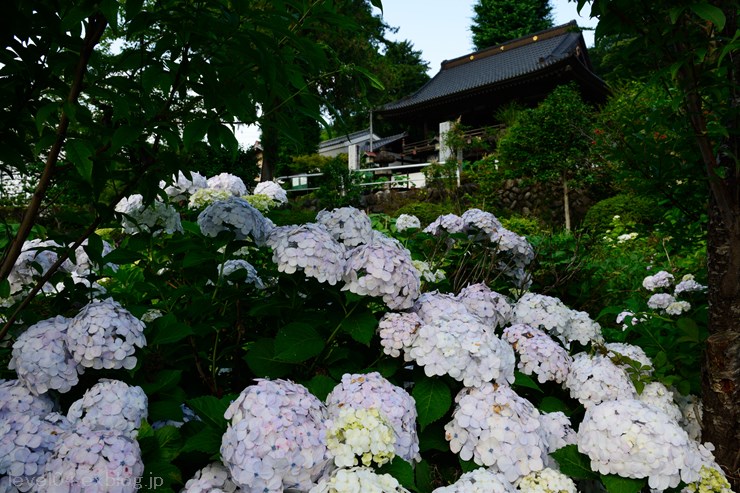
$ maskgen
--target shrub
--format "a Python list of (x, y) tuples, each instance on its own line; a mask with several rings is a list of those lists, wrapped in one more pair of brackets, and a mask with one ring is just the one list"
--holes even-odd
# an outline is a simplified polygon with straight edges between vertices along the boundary
[(582, 225), (583, 230), (600, 234), (610, 228), (614, 216), (620, 216), (623, 222), (633, 223), (639, 226), (650, 227), (661, 219), (661, 208), (655, 199), (649, 197), (630, 194), (620, 194), (595, 203), (587, 212)]
[(395, 215), (406, 214), (415, 216), (419, 218), (423, 227), (431, 223), (441, 215), (449, 213), (454, 208), (448, 203), (417, 202), (415, 203), (408, 204), (398, 209), (395, 213)]

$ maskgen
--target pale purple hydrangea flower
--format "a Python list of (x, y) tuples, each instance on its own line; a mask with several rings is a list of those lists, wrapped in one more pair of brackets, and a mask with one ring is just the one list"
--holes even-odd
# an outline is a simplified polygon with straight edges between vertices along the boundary
[(260, 194), (264, 194), (274, 201), (281, 205), (287, 203), (288, 199), (286, 191), (282, 188), (280, 184), (274, 181), (265, 181), (257, 184), (253, 192), (255, 195)]
[(376, 409), (387, 419), (391, 426), (395, 436), (394, 446), (395, 454), (409, 462), (418, 462), (421, 458), (419, 454), (419, 443), (416, 428), (417, 413), (414, 399), (402, 388), (392, 384), (377, 372), (373, 372), (366, 374), (344, 374), (341, 381), (327, 396), (326, 403), (330, 419), (337, 417), (340, 410), (345, 408), (360, 409)]
[(424, 368), (426, 376), (439, 376), (447, 374), (469, 387), (476, 387), (491, 381), (502, 383), (514, 383), (515, 354), (511, 346), (497, 337), (493, 332), (476, 317), (469, 313), (463, 313), (450, 320), (440, 319), (422, 326), (407, 353), (408, 357)]
[(440, 216), (427, 226), (423, 231), (424, 232), (437, 236), (443, 231), (451, 234), (464, 232), (465, 226), (465, 222), (461, 217), (454, 214), (448, 214)]
[(269, 236), (266, 243), (273, 249), (272, 261), (276, 263), (280, 272), (292, 274), (301, 268), (307, 277), (314, 277), (320, 282), (326, 282), (334, 286), (343, 276), (346, 259), (346, 251), (344, 246), (335, 240), (323, 226), (313, 223), (309, 223), (299, 226), (287, 226), (275, 228)]
[(517, 490), (523, 493), (577, 493), (576, 485), (572, 479), (555, 469), (549, 468), (542, 469), (544, 470), (534, 472), (520, 479), (517, 483)]
[(461, 315), (472, 315), (465, 304), (454, 295), (437, 291), (421, 293), (412, 309), (419, 316), (423, 323), (427, 324), (442, 320), (452, 320)]
[(237, 240), (244, 240), (251, 236), (257, 246), (265, 244), (268, 234), (273, 228), (271, 221), (267, 220), (260, 212), (245, 200), (239, 197), (230, 197), (229, 199), (212, 203), (199, 213), (197, 221), (201, 231), (205, 236), (216, 237), (221, 231), (230, 231), (234, 233)]
[(220, 463), (211, 463), (196, 472), (194, 476), (186, 482), (180, 493), (233, 493), (241, 491), (231, 479), (228, 470)]
[(228, 191), (230, 193), (234, 196), (239, 196), (246, 195), (248, 192), (247, 188), (242, 179), (237, 176), (226, 172), (224, 172), (207, 179), (207, 187), (212, 189)]
[[(39, 239), (24, 241), (22, 250), (11, 271), (8, 276), (8, 280), (10, 284), (10, 296), (18, 295), (27, 288), (35, 284), (34, 279), (45, 275), (53, 264), (57, 261), (58, 255), (54, 249), (62, 246), (53, 241), (43, 241)], [(54, 286), (47, 282), (46, 285), (42, 288), (44, 292), (50, 292), (54, 291)]]
[(683, 301), (676, 301), (669, 304), (665, 309), (665, 311), (668, 315), (677, 316), (690, 310), (691, 306), (689, 302)]
[[(258, 289), (264, 289), (265, 285), (259, 276), (255, 268), (248, 261), (241, 259), (232, 259), (218, 265), (219, 277), (228, 278), (237, 271), (243, 271), (240, 275), (247, 284), (253, 284)], [(227, 282), (231, 285), (231, 280)]]
[[(570, 418), (561, 411), (549, 413), (541, 413), (539, 417), (540, 424), (547, 447), (548, 454), (568, 445), (573, 445), (577, 443), (577, 435), (572, 426)], [(547, 462), (554, 462), (554, 459), (549, 458)]]
[(139, 194), (135, 194), (124, 198), (115, 206), (115, 211), (123, 215), (121, 221), (124, 232), (131, 234), (142, 232), (147, 232), (171, 234), (178, 232), (183, 232), (180, 215), (175, 208), (158, 200), (148, 205), (144, 203), (143, 196)]
[(569, 323), (565, 328), (562, 334), (561, 340), (566, 344), (576, 341), (583, 345), (591, 343), (603, 343), (604, 340), (602, 334), (600, 324), (591, 319), (587, 312), (581, 311), (571, 310)]
[(663, 288), (668, 287), (673, 283), (674, 279), (673, 275), (665, 271), (660, 271), (655, 274), (644, 278), (642, 284), (644, 288), (650, 291), (654, 291), (659, 288)]
[(413, 266), (409, 251), (387, 242), (376, 241), (370, 244), (360, 245), (347, 252), (347, 259), (344, 270), (343, 278), (345, 285), (342, 289), (361, 295), (381, 297), (387, 306), (393, 310), (400, 310), (413, 307), (415, 299), (419, 297), (421, 284), (419, 273)]
[(575, 355), (568, 375), (563, 385), (570, 393), (571, 397), (575, 398), (587, 409), (602, 402), (619, 399), (634, 399), (637, 395), (634, 385), (625, 370), (613, 363), (609, 357), (598, 354), (593, 355), (583, 352)]
[(697, 446), (672, 418), (659, 409), (635, 399), (621, 399), (606, 402), (587, 408), (578, 432), (578, 450), (589, 456), (592, 470), (604, 474), (615, 474), (630, 478), (647, 478), (650, 488), (660, 490), (676, 487), (682, 481), (689, 483), (698, 480), (701, 460), (696, 454)]
[(648, 307), (653, 309), (660, 310), (664, 310), (671, 304), (676, 302), (676, 299), (672, 295), (665, 293), (656, 293), (650, 297), (647, 303)]
[(115, 430), (121, 432), (125, 435), (134, 439), (141, 424), (148, 417), (148, 399), (142, 388), (137, 386), (130, 386), (122, 381), (107, 379), (102, 379), (85, 392), (83, 396), (71, 405), (67, 414), (69, 421), (75, 425), (80, 424), (92, 430)]
[(569, 372), (572, 359), (565, 349), (543, 331), (525, 324), (516, 324), (504, 329), (502, 338), (510, 344), (519, 356), (517, 367), (521, 372), (527, 375), (536, 374), (538, 382), (554, 381), (560, 384), (565, 380)]
[(324, 226), (335, 239), (349, 248), (371, 242), (372, 226), (370, 218), (364, 212), (353, 207), (343, 207), (334, 209), (330, 211), (324, 210), (319, 211), (316, 217), (316, 222)]
[(0, 380), (0, 420), (4, 418), (6, 415), (14, 413), (40, 416), (44, 416), (54, 411), (54, 403), (50, 397), (46, 394), (36, 395), (29, 390), (20, 380)]
[(381, 339), (381, 345), (385, 354), (395, 357), (400, 357), (402, 350), (406, 359), (406, 353), (412, 345), (423, 322), (416, 313), (399, 313), (387, 312), (381, 318), (378, 328), (378, 333)]
[(674, 393), (660, 382), (650, 382), (645, 385), (638, 398), (641, 402), (649, 404), (662, 410), (667, 415), (679, 425), (683, 417), (681, 410), (674, 400)]
[(465, 229), (469, 232), (474, 229), (483, 233), (485, 237), (489, 238), (501, 229), (503, 229), (501, 222), (491, 213), (474, 208), (473, 209), (469, 209), (462, 214), (461, 218), (465, 224)]
[(51, 456), (46, 465), (44, 476), (48, 483), (57, 485), (53, 492), (118, 493), (134, 493), (141, 487), (140, 479), (144, 471), (140, 448), (137, 441), (118, 431), (110, 430), (92, 431), (81, 425), (72, 430), (61, 435)]
[(347, 469), (337, 469), (328, 477), (323, 479), (315, 486), (309, 490), (309, 493), (410, 493), (407, 489), (403, 488), (395, 478), (389, 474), (378, 474), (368, 467), (355, 467)]
[(432, 493), (516, 493), (516, 490), (512, 483), (505, 478), (502, 474), (485, 468), (479, 468), (462, 474), (455, 483), (448, 486), (440, 487), (436, 488)]
[[(81, 245), (75, 249), (75, 260), (74, 264), (70, 259), (64, 262), (63, 266), (65, 270), (71, 272), (73, 276), (87, 276), (94, 272), (101, 270), (104, 267), (108, 267), (115, 271), (119, 268), (117, 265), (108, 263), (103, 266), (97, 264), (90, 259), (85, 249), (88, 244), (88, 239), (85, 239)], [(114, 250), (113, 246), (105, 240), (101, 240), (103, 248), (101, 253), (103, 257)]]
[(206, 177), (197, 172), (189, 172), (190, 179), (183, 171), (178, 171), (177, 175), (172, 175), (170, 179), (169, 183), (160, 180), (159, 187), (164, 190), (167, 195), (171, 200), (176, 202), (186, 200), (196, 192), (201, 189), (206, 189), (208, 185)]
[(421, 229), (421, 224), (419, 218), (413, 215), (404, 214), (400, 214), (396, 219), (395, 224), (397, 232), (402, 232), (411, 229)]
[(247, 387), (227, 409), (225, 416), (229, 423), (221, 444), (221, 456), (235, 483), (248, 491), (273, 492), (278, 493), (291, 488), (309, 490), (332, 464), (326, 446), (326, 407), (304, 387), (289, 381), (281, 380), (272, 381), (259, 379), (255, 385)]
[(78, 374), (84, 373), (84, 368), (76, 361), (72, 357), (66, 346), (65, 337), (70, 320), (60, 315), (51, 319), (41, 321), (30, 327), (19, 336), (13, 345), (12, 356), (7, 368), (16, 370), (19, 380), (33, 393), (37, 395), (46, 393), (49, 389), (57, 390), (62, 393), (68, 392), (79, 380)]
[(67, 346), (74, 359), (85, 368), (105, 369), (134, 368), (137, 360), (134, 354), (136, 347), (142, 348), (147, 344), (144, 335), (144, 324), (111, 298), (104, 300), (95, 300), (87, 305), (70, 321), (66, 334), (66, 340)]
[(485, 324), (494, 329), (505, 326), (510, 320), (513, 312), (512, 307), (505, 296), (493, 291), (486, 285), (482, 283), (478, 283), (466, 287), (461, 290), (457, 297), (470, 312), (480, 318)]
[(573, 340), (585, 345), (592, 341), (599, 343), (603, 341), (600, 325), (591, 319), (587, 313), (571, 310), (557, 298), (533, 293), (525, 293), (514, 306), (514, 312), (512, 318), (512, 323), (519, 323), (541, 328), (550, 334), (557, 337), (568, 349)]
[(699, 292), (703, 291), (707, 289), (707, 287), (698, 283), (691, 274), (688, 274), (683, 276), (682, 280), (675, 286), (674, 291), (674, 296), (678, 296), (681, 294), (688, 292)]
[[(630, 326), (634, 326), (641, 322), (647, 321), (644, 317), (639, 317), (634, 313), (630, 311), (624, 311), (619, 313), (615, 320), (617, 324), (622, 324), (622, 329), (623, 331), (630, 327)], [(629, 319), (628, 323), (626, 321)]]
[(493, 471), (501, 473), (507, 481), (512, 482), (535, 471), (542, 470), (545, 466), (548, 448), (540, 422), (540, 413), (529, 401), (521, 397), (506, 385), (486, 384), (477, 388), (464, 388), (456, 398), (457, 403), (450, 422), (445, 425), (446, 438), (450, 443), (450, 449), (464, 460), (473, 459), (477, 464), (489, 467)]

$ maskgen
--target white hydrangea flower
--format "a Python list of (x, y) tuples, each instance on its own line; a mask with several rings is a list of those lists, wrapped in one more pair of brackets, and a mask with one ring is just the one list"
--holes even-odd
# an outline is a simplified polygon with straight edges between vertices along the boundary
[(434, 283), (444, 280), (446, 276), (443, 270), (439, 269), (432, 271), (431, 267), (428, 262), (419, 260), (412, 260), (412, 263), (415, 269), (419, 272), (420, 278), (427, 282)]
[(512, 483), (501, 474), (485, 468), (480, 468), (462, 474), (456, 482), (448, 486), (440, 487), (436, 488), (432, 493), (515, 493), (516, 490)]
[[(549, 413), (542, 413), (539, 417), (544, 439), (547, 446), (547, 450), (548, 454), (568, 445), (573, 445), (577, 443), (577, 436), (575, 431), (572, 427), (570, 419), (561, 411)], [(548, 462), (554, 462), (554, 459), (548, 458)]]
[(554, 381), (560, 384), (565, 380), (569, 372), (572, 359), (565, 349), (543, 331), (525, 324), (515, 324), (504, 329), (502, 338), (510, 344), (519, 356), (517, 367), (521, 372), (527, 375), (536, 374), (538, 382)]
[(682, 416), (681, 410), (674, 401), (674, 393), (660, 382), (649, 382), (643, 389), (638, 398), (641, 402), (649, 404), (662, 410), (667, 415), (677, 423), (680, 423)]
[(186, 482), (180, 493), (233, 493), (240, 491), (237, 486), (231, 479), (228, 470), (220, 463), (212, 463), (197, 471), (193, 477)]
[(188, 203), (188, 209), (200, 209), (219, 201), (225, 201), (233, 196), (229, 191), (209, 188), (203, 188), (195, 191), (190, 197)]
[(540, 422), (540, 413), (530, 402), (519, 396), (507, 385), (484, 384), (479, 388), (464, 388), (456, 398), (457, 404), (450, 422), (445, 425), (446, 438), (450, 443), (450, 449), (464, 460), (473, 459), (477, 464), (489, 467), (494, 471), (499, 472), (510, 482), (544, 468), (548, 448)]
[(562, 334), (561, 340), (566, 344), (576, 341), (583, 345), (590, 343), (603, 343), (604, 340), (602, 334), (600, 324), (594, 321), (587, 312), (571, 310), (569, 322)]
[(461, 217), (465, 225), (466, 231), (470, 232), (473, 230), (477, 230), (483, 233), (483, 236), (489, 238), (499, 230), (503, 228), (501, 222), (491, 213), (483, 211), (479, 209), (473, 208), (464, 212)]
[(655, 274), (644, 278), (642, 284), (644, 288), (650, 291), (654, 291), (659, 288), (663, 288), (668, 287), (674, 282), (674, 276), (666, 271), (660, 271)]
[[(442, 293), (438, 291), (433, 291), (420, 294), (414, 305), (413, 310), (425, 324), (432, 323), (436, 321), (446, 320), (448, 321), (453, 320), (459, 316), (472, 315), (465, 304), (458, 298), (452, 294)], [(480, 320), (481, 324), (484, 321)]]
[(502, 383), (514, 383), (515, 354), (511, 346), (500, 339), (477, 318), (469, 313), (463, 313), (450, 320), (441, 319), (422, 326), (407, 353), (410, 358), (423, 367), (427, 376), (439, 376), (447, 374), (469, 387), (476, 387), (491, 381)]
[(549, 468), (542, 469), (544, 470), (534, 472), (520, 479), (516, 485), (518, 490), (524, 493), (577, 493), (577, 489), (575, 484), (572, 479), (556, 470)]
[(421, 223), (419, 218), (413, 215), (405, 214), (400, 214), (396, 219), (395, 223), (396, 231), (400, 232), (405, 231), (411, 229), (421, 229)]
[(525, 293), (514, 305), (513, 310), (512, 323), (525, 324), (559, 335), (565, 332), (570, 319), (570, 314), (571, 310), (561, 301), (556, 298), (534, 293)]
[(563, 386), (570, 391), (571, 397), (575, 398), (587, 409), (602, 402), (619, 399), (634, 399), (637, 395), (635, 388), (626, 371), (613, 363), (609, 357), (598, 354), (592, 355), (582, 352), (575, 355), (568, 374)]
[(633, 366), (627, 361), (619, 361), (621, 357), (626, 357), (640, 364), (642, 368), (638, 368), (640, 374), (647, 376), (653, 375), (653, 365), (652, 361), (641, 347), (627, 343), (610, 342), (603, 345), (607, 350), (607, 355), (616, 364), (624, 369)]
[[(21, 252), (12, 269), (8, 276), (11, 297), (19, 294), (29, 287), (35, 284), (34, 279), (45, 275), (53, 264), (58, 260), (58, 254), (53, 249), (62, 247), (54, 241), (43, 241), (39, 239), (24, 241)], [(54, 288), (50, 283), (46, 283), (46, 285), (42, 288), (43, 292), (53, 292)]]
[(242, 179), (237, 176), (226, 172), (224, 172), (207, 179), (207, 187), (213, 189), (228, 191), (234, 196), (239, 196), (246, 195), (248, 192), (247, 188)]
[(632, 240), (638, 237), (638, 233), (634, 232), (630, 233), (628, 233), (620, 235), (617, 237), (617, 243), (622, 244)]
[(142, 348), (147, 344), (144, 335), (144, 324), (111, 298), (104, 300), (95, 300), (87, 305), (70, 321), (66, 334), (66, 344), (74, 359), (85, 368), (105, 369), (134, 368), (137, 360), (134, 354), (136, 347)]
[(44, 471), (45, 466), (52, 453), (58, 439), (62, 433), (71, 429), (71, 425), (65, 420), (58, 420), (54, 414), (49, 415), (49, 419), (33, 414), (11, 413), (0, 419), (0, 474), (7, 474), (13, 478), (13, 484), (23, 491), (30, 491), (35, 485), (35, 481)]
[(465, 222), (461, 217), (454, 214), (448, 214), (440, 216), (427, 226), (423, 231), (424, 232), (437, 236), (443, 231), (451, 234), (464, 232), (465, 226)]
[(29, 390), (20, 380), (0, 380), (0, 419), (2, 419), (7, 415), (14, 413), (40, 416), (45, 416), (54, 410), (54, 403), (50, 397), (46, 394), (36, 395)]
[(327, 282), (334, 286), (343, 276), (346, 258), (346, 251), (344, 246), (335, 240), (323, 226), (313, 223), (309, 223), (299, 226), (288, 226), (275, 228), (269, 236), (266, 243), (273, 251), (272, 259), (277, 265), (279, 271), (291, 274), (295, 273), (298, 269), (302, 269), (307, 277), (314, 277), (320, 282)]
[(258, 184), (256, 186), (253, 193), (256, 195), (261, 194), (267, 195), (273, 201), (281, 205), (288, 202), (287, 192), (282, 187), (280, 184), (274, 181), (266, 181)]
[(688, 292), (700, 292), (706, 290), (707, 286), (702, 285), (695, 281), (694, 276), (689, 274), (683, 276), (682, 280), (675, 286), (674, 291), (674, 296), (678, 296), (681, 294)]
[(240, 487), (252, 491), (281, 493), (285, 489), (296, 488), (304, 491), (310, 489), (332, 464), (326, 446), (326, 410), (322, 403), (304, 387), (289, 381), (257, 379), (257, 384), (247, 387), (228, 408), (225, 414), (229, 424), (223, 437), (220, 451), (222, 460), (229, 470), (233, 481)]
[(7, 368), (16, 370), (19, 380), (33, 393), (37, 395), (46, 393), (49, 389), (55, 389), (62, 393), (68, 392), (79, 380), (78, 374), (82, 374), (85, 370), (78, 362), (73, 359), (65, 344), (65, 336), (70, 319), (60, 316), (39, 322), (29, 328), (18, 337), (13, 345), (12, 356)]
[(421, 458), (419, 454), (419, 443), (416, 428), (417, 413), (414, 399), (403, 389), (391, 383), (377, 372), (372, 372), (367, 374), (347, 374), (343, 375), (341, 382), (331, 391), (326, 400), (327, 407), (330, 418), (336, 418), (342, 409), (349, 408), (356, 410), (364, 409), (369, 410), (377, 410), (380, 414), (390, 425), (393, 437), (392, 443), (395, 454), (408, 462), (418, 462)]
[[(219, 277), (228, 278), (237, 271), (243, 270), (244, 280), (247, 284), (253, 284), (258, 289), (264, 289), (265, 286), (254, 267), (248, 261), (241, 259), (231, 259), (218, 266)], [(228, 284), (232, 284), (230, 280)]]
[(147, 232), (171, 234), (178, 232), (183, 232), (180, 215), (175, 208), (157, 199), (149, 205), (144, 204), (143, 196), (139, 194), (135, 194), (124, 198), (115, 206), (115, 211), (124, 214), (121, 221), (124, 232), (131, 234), (142, 232)]
[[(616, 324), (622, 324), (622, 329), (623, 331), (630, 327), (630, 326), (634, 326), (641, 322), (647, 321), (645, 317), (639, 317), (634, 313), (630, 311), (624, 311), (619, 313), (615, 320)], [(629, 323), (625, 322), (629, 318)]]
[(164, 181), (160, 181), (159, 186), (168, 196), (171, 200), (177, 202), (186, 200), (197, 191), (208, 187), (206, 177), (197, 172), (189, 172), (190, 176), (189, 179), (183, 171), (178, 171), (177, 175), (172, 175), (170, 179), (169, 184)]
[(512, 316), (513, 310), (511, 305), (506, 297), (492, 290), (486, 285), (482, 283), (478, 283), (463, 288), (456, 298), (463, 303), (469, 312), (479, 317), (485, 324), (494, 329), (508, 324)]
[(690, 310), (691, 306), (689, 302), (683, 301), (676, 301), (669, 304), (665, 309), (665, 311), (668, 315), (677, 316)]
[(347, 252), (347, 259), (344, 270), (343, 278), (345, 285), (341, 290), (348, 290), (356, 294), (381, 297), (387, 306), (393, 310), (406, 309), (413, 306), (420, 293), (420, 279), (419, 272), (414, 268), (409, 251), (387, 242), (374, 242), (370, 244), (360, 245)]
[(682, 416), (679, 422), (680, 426), (686, 431), (691, 439), (700, 443), (702, 434), (702, 424), (703, 408), (701, 399), (693, 395), (688, 395), (684, 396), (674, 391), (674, 398), (681, 411)]
[(671, 295), (667, 293), (656, 293), (650, 297), (647, 303), (648, 307), (653, 309), (660, 310), (665, 310), (670, 304), (676, 303), (676, 299)]
[[(85, 239), (81, 245), (75, 249), (74, 255), (76, 259), (74, 263), (69, 259), (63, 263), (64, 270), (71, 272), (73, 276), (87, 276), (94, 272), (101, 270), (104, 267), (108, 267), (115, 271), (119, 268), (117, 265), (109, 263), (102, 266), (97, 264), (90, 259), (85, 249), (88, 244), (88, 239)], [(102, 257), (112, 252), (115, 248), (108, 242), (102, 239)]]
[(699, 480), (701, 457), (696, 454), (698, 444), (694, 444), (674, 420), (659, 409), (635, 399), (621, 399), (604, 402), (587, 408), (577, 434), (579, 451), (589, 456), (592, 469), (602, 474), (615, 474), (630, 478), (647, 478), (650, 488), (660, 490), (676, 487), (682, 480), (688, 483)]
[(490, 241), (496, 245), (498, 252), (503, 254), (502, 259), (499, 263), (499, 269), (506, 275), (516, 281), (518, 289), (526, 289), (531, 283), (531, 277), (525, 268), (534, 260), (535, 254), (534, 249), (526, 238), (504, 228), (500, 228), (490, 235)]
[(66, 416), (72, 424), (80, 423), (91, 430), (115, 430), (120, 432), (134, 439), (141, 424), (148, 417), (148, 399), (142, 388), (138, 386), (130, 386), (122, 381), (103, 378), (84, 393), (83, 397), (72, 403)]
[(361, 467), (356, 467), (348, 469), (336, 469), (331, 476), (323, 479), (315, 486), (309, 490), (309, 493), (409, 493), (409, 491), (402, 487), (394, 477), (388, 474), (377, 474), (371, 468)]
[(366, 408), (354, 409), (350, 407), (343, 407), (338, 409), (335, 415), (327, 421), (327, 433), (326, 440), (329, 453), (333, 456), (335, 465), (339, 467), (349, 467), (356, 466), (361, 464), (368, 467), (374, 464), (380, 466), (392, 460), (395, 455), (393, 428), (377, 408)]
[(230, 231), (234, 233), (237, 240), (244, 240), (251, 236), (257, 246), (265, 244), (266, 239), (273, 226), (260, 212), (245, 200), (239, 197), (230, 197), (229, 199), (212, 203), (199, 213), (197, 221), (201, 231), (205, 236), (216, 237), (221, 231)]
[(352, 207), (335, 208), (331, 211), (323, 210), (319, 211), (316, 217), (316, 222), (324, 226), (336, 240), (348, 247), (354, 247), (361, 244), (368, 243), (371, 239), (372, 226), (371, 221), (365, 212)]
[(394, 357), (399, 357), (402, 350), (405, 354), (411, 346), (417, 334), (423, 323), (416, 313), (399, 313), (387, 312), (380, 319), (378, 329), (378, 333), (381, 339), (380, 343), (383, 348), (384, 353)]
[(66, 488), (58, 491), (83, 491), (87, 493), (135, 493), (141, 486), (140, 481), (144, 471), (144, 467), (138, 442), (134, 439), (114, 430), (104, 430), (94, 431), (79, 426), (61, 435), (51, 456), (46, 465), (44, 476), (48, 484), (62, 485)]

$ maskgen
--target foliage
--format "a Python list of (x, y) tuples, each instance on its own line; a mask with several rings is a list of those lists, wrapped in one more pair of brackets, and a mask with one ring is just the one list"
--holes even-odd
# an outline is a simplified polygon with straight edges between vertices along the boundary
[(619, 216), (623, 222), (639, 225), (642, 231), (646, 231), (662, 218), (661, 209), (654, 199), (648, 196), (641, 196), (628, 193), (624, 193), (600, 201), (589, 208), (583, 221), (582, 228), (587, 231), (599, 234), (604, 232), (611, 227), (614, 216)]
[(448, 203), (438, 203), (427, 201), (420, 201), (405, 205), (395, 211), (395, 215), (406, 214), (418, 217), (423, 227), (428, 225), (441, 215), (448, 213), (451, 209), (451, 205)]
[(323, 174), (319, 179), (319, 189), (314, 192), (321, 208), (333, 208), (351, 205), (358, 205), (361, 194), (361, 188), (359, 184), (363, 178), (360, 174), (354, 173), (349, 170), (346, 155), (340, 155), (326, 161), (321, 170)]
[(474, 11), (473, 22), (470, 28), (473, 35), (473, 43), (478, 51), (510, 40), (531, 34), (552, 27), (553, 21), (551, 13), (552, 7), (548, 0), (509, 1), (485, 0), (478, 0), (473, 7)]

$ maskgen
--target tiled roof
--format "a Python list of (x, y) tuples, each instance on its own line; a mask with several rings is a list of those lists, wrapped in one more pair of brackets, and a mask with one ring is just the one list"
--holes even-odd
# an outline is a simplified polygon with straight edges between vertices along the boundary
[(366, 129), (354, 132), (349, 134), (345, 134), (334, 138), (323, 141), (319, 143), (319, 148), (323, 148), (337, 144), (344, 143), (349, 143), (361, 137), (366, 137), (369, 139), (370, 130), (367, 127)]
[(443, 62), (440, 71), (429, 81), (416, 92), (404, 98), (387, 104), (378, 109), (379, 113), (405, 109), (483, 88), (488, 87), (543, 70), (557, 63), (577, 55), (579, 45), (585, 46), (582, 36), (575, 21), (536, 33), (457, 58)]
[[(402, 133), (379, 139), (373, 141), (373, 150), (379, 150), (384, 146), (395, 142), (402, 139), (408, 135), (407, 131)], [(369, 141), (366, 141), (361, 144), (359, 148), (360, 152), (364, 152), (369, 151)]]

